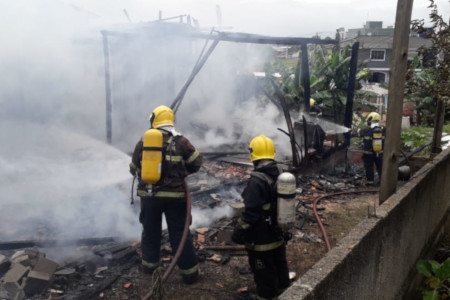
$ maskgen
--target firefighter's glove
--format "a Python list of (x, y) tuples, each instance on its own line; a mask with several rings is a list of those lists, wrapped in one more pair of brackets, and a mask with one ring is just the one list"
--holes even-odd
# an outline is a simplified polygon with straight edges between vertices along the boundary
[(284, 240), (286, 244), (291, 240), (293, 236), (292, 233), (291, 233), (288, 231), (283, 231), (282, 235)]
[(242, 245), (246, 243), (247, 240), (248, 224), (243, 223), (240, 219), (238, 223), (235, 227), (231, 238), (234, 243)]

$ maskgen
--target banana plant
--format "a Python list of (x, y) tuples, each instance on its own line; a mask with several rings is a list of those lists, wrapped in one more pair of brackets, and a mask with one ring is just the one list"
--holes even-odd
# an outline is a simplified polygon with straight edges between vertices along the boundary
[[(309, 61), (311, 97), (316, 100), (317, 105), (322, 109), (322, 115), (326, 118), (338, 123), (343, 123), (349, 80), (349, 76), (351, 53), (351, 45), (341, 49), (337, 46), (331, 48), (318, 45), (312, 50), (312, 55)], [(266, 74), (280, 73), (280, 77), (278, 81), (289, 105), (290, 109), (295, 110), (300, 110), (304, 102), (304, 90), (300, 82), (301, 59), (298, 61), (297, 66), (286, 66), (283, 61), (275, 60), (265, 65)], [(369, 97), (376, 97), (375, 93), (361, 90), (362, 85), (358, 82), (370, 77), (370, 72), (365, 66), (367, 62), (364, 62), (358, 66), (357, 79), (355, 90), (355, 101), (357, 102)], [(271, 87), (266, 87), (269, 91)]]

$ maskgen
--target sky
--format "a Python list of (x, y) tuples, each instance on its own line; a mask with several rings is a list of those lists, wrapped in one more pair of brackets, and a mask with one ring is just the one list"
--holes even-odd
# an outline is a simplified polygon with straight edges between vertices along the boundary
[[(384, 26), (393, 26), (395, 21), (397, 1), (391, 0), (244, 0), (224, 0), (220, 1), (198, 0), (173, 0), (161, 1), (133, 0), (111, 1), (65, 0), (63, 1), (76, 5), (112, 22), (129, 21), (123, 10), (126, 9), (131, 22), (143, 22), (158, 19), (160, 11), (163, 18), (187, 14), (198, 20), (201, 26), (208, 27), (218, 27), (217, 8), (220, 6), (222, 26), (234, 31), (279, 36), (287, 36), (310, 37), (317, 34), (323, 37), (329, 36), (333, 38), (336, 29), (342, 27), (347, 28), (359, 28), (368, 21), (383, 21)], [(413, 6), (412, 19), (427, 19), (429, 12), (428, 6), (430, 2), (426, 0), (415, 0)], [(436, 0), (440, 13), (448, 19), (450, 14), (450, 3), (446, 0)]]
[[(383, 21), (384, 26), (394, 25), (396, 0), (341, 0), (335, 1), (305, 0), (301, 1), (281, 0), (174, 1), (116, 0), (0, 0), (0, 117), (0, 222), (0, 241), (34, 237), (38, 232), (57, 237), (84, 237), (117, 235), (138, 238), (140, 233), (136, 207), (130, 206), (131, 178), (128, 172), (129, 155), (137, 141), (148, 127), (148, 114), (159, 104), (169, 105), (189, 75), (205, 42), (188, 44), (184, 39), (172, 39), (160, 47), (145, 39), (123, 40), (111, 37), (110, 42), (113, 113), (113, 145), (107, 145), (105, 138), (105, 70), (101, 30), (133, 25), (157, 19), (161, 10), (163, 18), (187, 14), (196, 19), (204, 30), (218, 25), (215, 9), (220, 6), (223, 30), (278, 36), (310, 37), (316, 34), (333, 37), (337, 27), (359, 28), (367, 21)], [(242, 75), (261, 70), (261, 63), (267, 56), (267, 48), (243, 44), (220, 43), (190, 87), (176, 117), (177, 130), (184, 134), (201, 150), (216, 145), (246, 145), (252, 136), (264, 133), (276, 141), (278, 159), (289, 153), (288, 138), (276, 128), (286, 129), (286, 123), (272, 104), (262, 107), (234, 87), (246, 79)], [(217, 213), (194, 211), (194, 224), (205, 226), (215, 218), (231, 214), (228, 208)], [(414, 3), (413, 18), (427, 18), (427, 0)], [(450, 6), (448, 1), (438, 0), (440, 11), (448, 19)], [(170, 90), (159, 91), (159, 86), (170, 86)], [(200, 133), (193, 134), (193, 128), (199, 129)]]

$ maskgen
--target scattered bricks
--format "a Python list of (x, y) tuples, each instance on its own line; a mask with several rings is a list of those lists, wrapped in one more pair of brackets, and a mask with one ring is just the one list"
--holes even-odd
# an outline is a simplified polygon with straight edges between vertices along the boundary
[[(0, 255), (0, 278), (8, 271), (11, 265), (11, 263), (7, 257), (1, 254)], [(1, 300), (1, 296), (0, 298)]]
[(205, 235), (203, 234), (197, 234), (197, 241), (200, 243), (205, 243), (206, 239), (205, 241)]
[(217, 254), (214, 254), (210, 257), (206, 258), (206, 260), (215, 262), (219, 263), (217, 262), (221, 262), (222, 258), (222, 256)]
[(204, 234), (210, 230), (208, 227), (201, 227), (203, 228), (199, 228), (195, 229), (196, 232), (200, 234)]
[(31, 270), (33, 271), (30, 271), (26, 279), (25, 280), (24, 286), (24, 290), (27, 295), (34, 295), (34, 294), (42, 292), (45, 288), (49, 286), (51, 279), (51, 275), (47, 273)]

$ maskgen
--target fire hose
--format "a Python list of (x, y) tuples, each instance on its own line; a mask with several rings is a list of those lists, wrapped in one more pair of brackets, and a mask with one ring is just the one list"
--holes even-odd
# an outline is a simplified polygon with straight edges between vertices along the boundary
[(327, 234), (323, 224), (321, 221), (317, 211), (317, 205), (319, 201), (325, 198), (344, 194), (366, 193), (370, 193), (379, 192), (378, 188), (377, 190), (370, 189), (372, 190), (366, 190), (350, 191), (338, 192), (321, 196), (313, 200), (313, 209), (314, 215), (319, 226), (326, 244), (327, 250), (328, 251), (332, 250), (331, 249), (330, 242), (329, 242)]
[[(184, 248), (189, 232), (189, 228), (191, 220), (191, 199), (189, 190), (185, 181), (184, 186), (186, 194), (186, 213), (185, 224), (182, 237), (176, 253), (171, 263), (163, 275), (161, 281), (164, 282), (169, 276), (176, 264)], [(141, 300), (147, 300), (152, 298), (153, 293), (155, 285), (151, 289)]]

